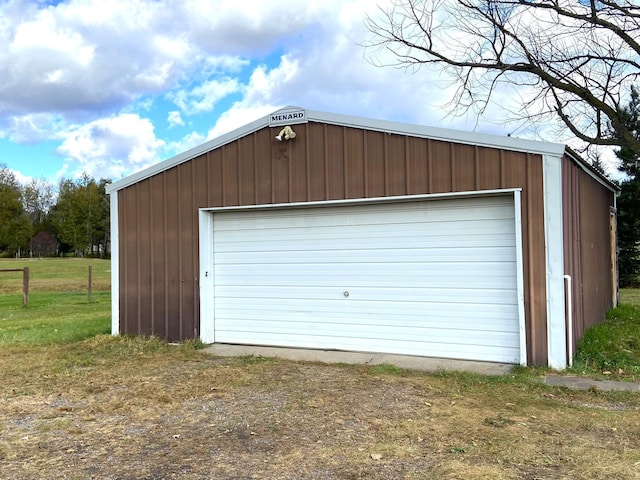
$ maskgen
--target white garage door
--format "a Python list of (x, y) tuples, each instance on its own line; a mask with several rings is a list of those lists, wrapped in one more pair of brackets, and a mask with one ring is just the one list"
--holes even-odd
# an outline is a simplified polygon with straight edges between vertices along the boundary
[(520, 361), (514, 202), (512, 197), (491, 197), (350, 206), (220, 212), (214, 213), (214, 326), (216, 343), (229, 343), (377, 352), (515, 363)]

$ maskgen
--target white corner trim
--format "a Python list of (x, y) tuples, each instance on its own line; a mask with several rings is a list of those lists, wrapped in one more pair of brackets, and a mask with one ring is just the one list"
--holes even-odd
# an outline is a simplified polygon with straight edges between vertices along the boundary
[(110, 230), (111, 252), (111, 334), (116, 336), (120, 334), (119, 325), (119, 294), (120, 290), (119, 279), (119, 237), (118, 214), (118, 193), (117, 191), (110, 194)]
[(515, 229), (516, 251), (516, 267), (517, 289), (518, 316), (519, 322), (520, 358), (520, 365), (527, 366), (527, 358), (525, 310), (523, 253), (522, 229), (521, 194), (521, 190), (514, 190), (514, 209)]
[(564, 267), (563, 218), (562, 206), (562, 156), (543, 155), (543, 184), (546, 274), (547, 318), (548, 367), (561, 370), (567, 368), (567, 349), (565, 309)]
[(200, 340), (205, 344), (215, 343), (215, 298), (214, 300), (215, 275), (213, 227), (214, 217), (213, 213), (200, 208), (199, 213), (199, 219), (200, 279)]

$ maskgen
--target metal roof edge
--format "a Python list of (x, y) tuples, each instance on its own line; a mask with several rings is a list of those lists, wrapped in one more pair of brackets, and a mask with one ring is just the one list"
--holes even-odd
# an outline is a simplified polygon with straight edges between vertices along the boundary
[(106, 186), (106, 193), (109, 194), (169, 169), (180, 164), (188, 161), (202, 154), (231, 142), (269, 125), (269, 115), (260, 118), (252, 122), (206, 142), (200, 145), (139, 171), (125, 177)]
[(307, 120), (329, 123), (357, 128), (362, 128), (394, 134), (407, 135), (458, 143), (477, 145), (530, 153), (549, 154), (560, 157), (564, 154), (565, 148), (564, 144), (518, 138), (435, 127), (353, 116), (307, 110)]
[(604, 186), (610, 189), (611, 191), (616, 192), (621, 190), (617, 184), (601, 173), (599, 172), (576, 152), (567, 145), (565, 154), (580, 167), (584, 171), (593, 178)]

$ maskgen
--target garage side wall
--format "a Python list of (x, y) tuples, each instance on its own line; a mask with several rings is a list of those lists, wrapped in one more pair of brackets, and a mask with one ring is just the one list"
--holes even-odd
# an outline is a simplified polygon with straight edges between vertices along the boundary
[(612, 239), (610, 230), (611, 220), (611, 209), (614, 205), (614, 193), (595, 179), (566, 155), (563, 161), (563, 210), (565, 262), (565, 274), (572, 276), (573, 352), (586, 329), (604, 320), (606, 312), (613, 306), (614, 291), (617, 287), (612, 262)]
[(120, 329), (122, 333), (157, 335), (172, 341), (199, 336), (198, 208), (330, 200), (515, 188), (522, 188), (522, 203), (525, 307), (528, 363), (545, 365), (547, 361), (543, 182), (542, 156), (318, 123), (294, 125), (297, 136), (294, 141), (280, 142), (274, 139), (278, 129), (265, 128), (123, 189), (118, 192), (120, 247)]

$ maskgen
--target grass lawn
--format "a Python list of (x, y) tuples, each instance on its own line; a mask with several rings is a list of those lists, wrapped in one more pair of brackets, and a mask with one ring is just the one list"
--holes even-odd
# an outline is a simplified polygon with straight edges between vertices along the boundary
[[(89, 266), (92, 266), (92, 283), (94, 291), (110, 291), (110, 260), (75, 258), (46, 258), (44, 259), (0, 259), (0, 270), (29, 267), (30, 273), (30, 291), (37, 292), (69, 291), (86, 292), (88, 285), (88, 274)], [(0, 272), (0, 294), (22, 292), (22, 272)]]
[[(33, 270), (33, 275), (51, 282), (51, 291), (34, 290), (29, 307), (21, 307), (20, 286), (0, 296), (0, 478), (15, 479), (385, 479), (628, 479), (640, 477), (640, 394), (628, 392), (573, 391), (541, 384), (536, 377), (545, 371), (518, 368), (511, 376), (487, 377), (464, 373), (425, 374), (386, 366), (329, 365), (262, 358), (218, 358), (198, 352), (196, 341), (174, 347), (156, 339), (116, 337), (101, 333), (109, 329), (109, 295), (107, 289), (94, 291), (94, 301), (89, 303), (80, 278), (89, 262), (83, 260), (66, 269), (69, 259)], [(102, 271), (108, 284), (108, 263), (94, 268)]]
[(640, 308), (640, 289), (620, 289), (620, 300), (621, 304), (630, 304)]

